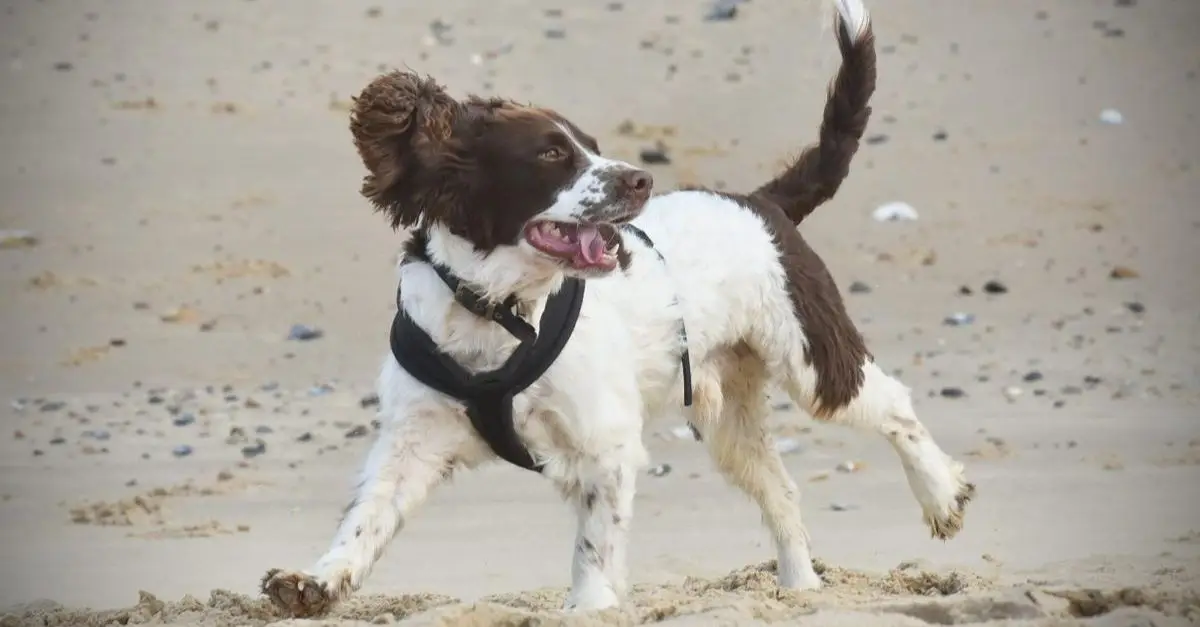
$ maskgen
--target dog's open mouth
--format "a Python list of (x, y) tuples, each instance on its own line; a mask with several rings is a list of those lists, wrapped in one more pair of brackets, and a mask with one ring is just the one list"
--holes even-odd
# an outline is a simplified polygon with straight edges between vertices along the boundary
[(539, 251), (569, 264), (575, 270), (597, 270), (606, 272), (615, 269), (618, 263), (617, 253), (620, 243), (620, 236), (615, 225), (608, 223), (577, 223), (541, 220), (530, 223), (525, 229), (524, 235), (527, 242)]

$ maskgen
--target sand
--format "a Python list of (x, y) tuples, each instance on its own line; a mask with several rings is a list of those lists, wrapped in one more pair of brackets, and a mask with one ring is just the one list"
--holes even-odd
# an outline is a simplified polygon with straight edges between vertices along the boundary
[[(650, 166), (661, 191), (683, 183), (751, 189), (815, 134), (826, 81), (838, 65), (825, 8), (816, 1), (747, 0), (731, 20), (707, 21), (704, 2), (570, 3), (563, 0), (415, 3), (217, 0), (197, 4), (91, 0), (12, 2), (0, 17), (0, 348), (0, 625), (286, 625), (255, 592), (265, 570), (309, 566), (326, 545), (375, 428), (372, 383), (381, 359), (394, 296), (393, 264), (400, 240), (356, 193), (362, 172), (346, 130), (347, 100), (381, 69), (404, 65), (437, 76), (455, 92), (494, 93), (556, 107), (599, 138), (605, 153), (635, 161), (644, 150), (664, 148), (671, 163)], [(881, 80), (868, 139), (838, 197), (804, 224), (804, 233), (829, 264), (878, 359), (914, 388), (918, 412), (945, 448), (965, 461), (979, 491), (960, 536), (945, 544), (928, 538), (897, 461), (884, 441), (813, 422), (780, 400), (773, 421), (787, 465), (802, 487), (805, 515), (827, 585), (821, 592), (781, 593), (770, 576), (772, 549), (754, 506), (725, 484), (672, 416), (647, 428), (655, 469), (640, 480), (631, 556), (633, 592), (627, 608), (567, 616), (556, 611), (568, 582), (573, 521), (548, 484), (513, 468), (487, 467), (443, 488), (396, 539), (363, 590), (322, 624), (489, 625), (787, 625), (825, 626), (1016, 625), (1173, 625), (1200, 622), (1200, 393), (1200, 252), (1199, 4), (1189, 0), (977, 0), (970, 2), (875, 2)], [(918, 220), (877, 223), (871, 212), (890, 201), (910, 204)]]

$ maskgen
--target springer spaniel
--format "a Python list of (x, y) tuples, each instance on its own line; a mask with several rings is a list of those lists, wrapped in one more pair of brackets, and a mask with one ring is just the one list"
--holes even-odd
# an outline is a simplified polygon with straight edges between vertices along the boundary
[[(648, 457), (642, 437), (645, 420), (672, 410), (687, 395), (685, 416), (723, 475), (758, 503), (777, 550), (779, 585), (794, 589), (819, 589), (795, 485), (767, 433), (768, 386), (778, 384), (816, 420), (872, 430), (891, 442), (933, 537), (948, 539), (961, 529), (965, 507), (976, 492), (959, 463), (943, 452), (913, 411), (909, 389), (876, 365), (823, 262), (795, 229), (804, 218), (838, 191), (868, 121), (876, 77), (874, 37), (862, 0), (833, 0), (842, 63), (829, 91), (818, 141), (777, 177), (746, 196), (690, 188), (651, 197), (652, 177), (631, 164), (601, 156), (595, 140), (555, 111), (497, 99), (454, 99), (431, 79), (400, 71), (379, 76), (356, 99), (350, 127), (367, 172), (361, 192), (398, 227), (415, 229), (399, 267), (399, 308), (392, 346), (421, 335), (446, 366), (471, 374), (497, 370), (536, 334), (566, 337), (520, 392), (469, 402), (429, 383), (429, 372), (388, 355), (378, 381), (382, 428), (328, 551), (307, 571), (270, 570), (262, 580), (262, 592), (291, 617), (318, 616), (360, 587), (390, 540), (434, 489), (455, 474), (499, 457), (538, 471), (556, 484), (579, 518), (566, 609), (592, 610), (618, 605), (626, 589), (626, 553), (637, 478)], [(587, 295), (549, 329), (541, 315), (568, 286), (578, 296)]]

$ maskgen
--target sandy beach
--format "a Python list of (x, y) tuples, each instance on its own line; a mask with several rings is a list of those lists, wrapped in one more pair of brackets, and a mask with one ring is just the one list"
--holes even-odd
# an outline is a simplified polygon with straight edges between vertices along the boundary
[[(603, 152), (638, 164), (647, 150), (665, 153), (668, 163), (649, 165), (661, 192), (683, 183), (751, 190), (816, 135), (826, 84), (839, 65), (827, 6), (817, 0), (747, 0), (719, 20), (708, 2), (517, 0), (423, 3), (215, 0), (199, 3), (0, 1), (0, 422), (0, 626), (288, 625), (257, 592), (267, 568), (306, 568), (326, 547), (376, 427), (373, 388), (394, 306), (394, 262), (401, 240), (357, 193), (363, 172), (346, 127), (350, 97), (381, 71), (403, 66), (435, 76), (455, 94), (496, 94), (556, 108), (599, 139)], [(831, 269), (877, 359), (914, 389), (917, 411), (945, 449), (965, 462), (979, 492), (957, 539), (930, 540), (895, 454), (878, 438), (816, 423), (780, 398), (773, 417), (777, 441), (797, 483), (826, 589), (804, 594), (778, 590), (771, 572), (773, 549), (755, 506), (722, 480), (703, 451), (670, 416), (647, 427), (653, 467), (640, 479), (630, 554), (633, 591), (626, 608), (591, 614), (562, 614), (575, 521), (547, 482), (500, 464), (463, 476), (439, 492), (397, 537), (363, 590), (320, 625), (801, 625), (815, 627), (914, 627), (949, 624), (1155, 626), (1200, 624), (1200, 229), (1200, 4), (1192, 0), (913, 0), (871, 3), (881, 63), (872, 121), (847, 183), (801, 228)], [(896, 201), (915, 209), (915, 220), (878, 221), (873, 212)]]

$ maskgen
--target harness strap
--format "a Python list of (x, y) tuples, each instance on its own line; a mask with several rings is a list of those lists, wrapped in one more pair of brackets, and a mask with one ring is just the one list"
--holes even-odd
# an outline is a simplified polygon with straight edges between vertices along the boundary
[[(691, 407), (693, 400), (693, 393), (692, 372), (688, 339), (685, 322), (680, 318), (680, 338), (682, 349), (680, 357), (683, 380), (684, 407)], [(665, 265), (666, 261), (660, 250), (656, 248), (652, 239), (642, 229), (626, 222), (621, 228), (627, 230), (639, 239), (657, 255)]]
[[(577, 323), (585, 291), (585, 281), (568, 277), (560, 290), (550, 297), (540, 319), (541, 335), (509, 309), (503, 310), (529, 328), (527, 340), (514, 333), (522, 342), (501, 367), (491, 372), (472, 373), (441, 351), (431, 337), (405, 313), (403, 306), (399, 306), (391, 328), (390, 340), (392, 352), (399, 364), (417, 380), (439, 392), (463, 402), (473, 427), (496, 455), (512, 464), (539, 473), (542, 466), (536, 462), (516, 432), (512, 407), (514, 397), (538, 380), (554, 362), (565, 347)], [(488, 316), (510, 330), (499, 318)], [(464, 290), (454, 288), (457, 295)]]

